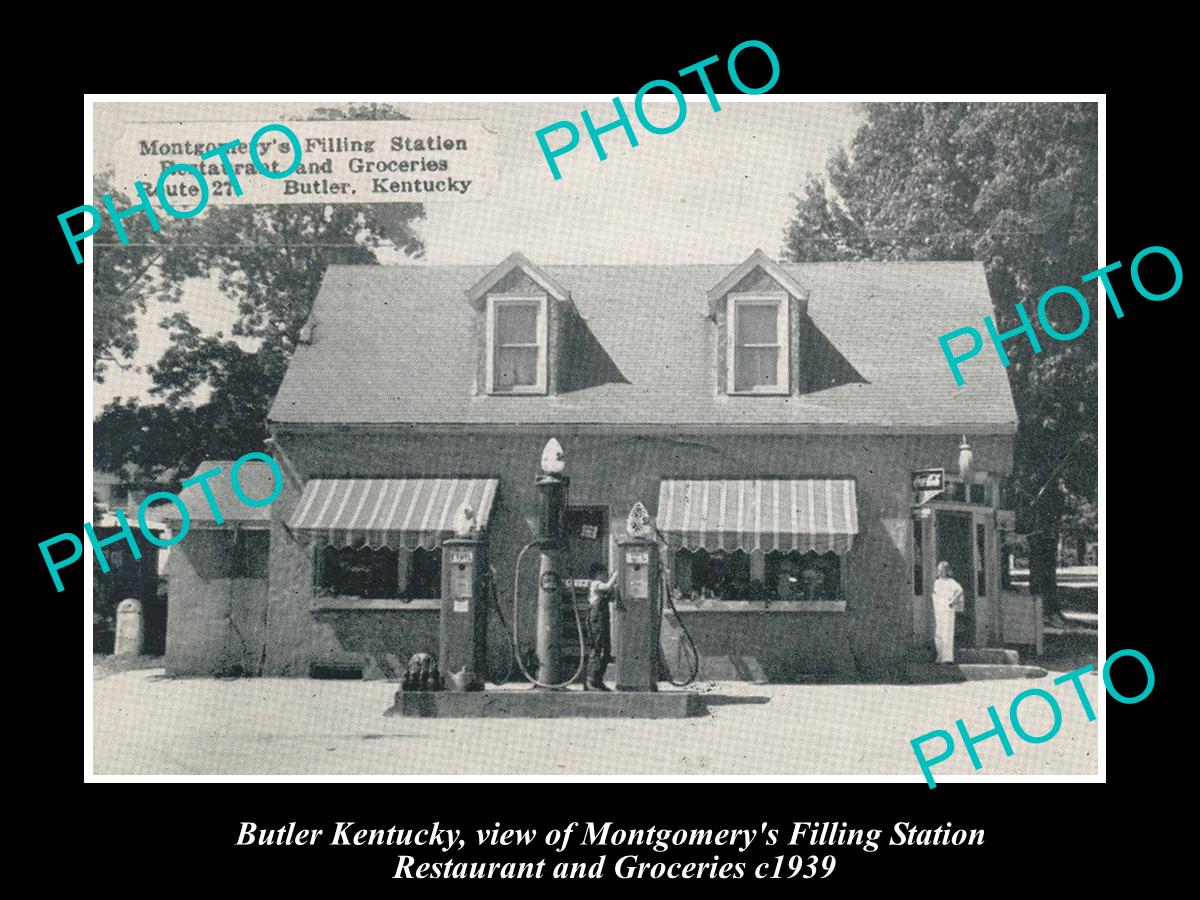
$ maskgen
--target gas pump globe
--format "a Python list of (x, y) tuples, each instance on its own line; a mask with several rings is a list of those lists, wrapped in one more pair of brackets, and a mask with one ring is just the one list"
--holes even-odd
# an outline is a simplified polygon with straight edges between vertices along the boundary
[(538, 504), (537, 539), (542, 548), (565, 549), (567, 540), (566, 513), (569, 478), (562, 474), (565, 468), (565, 454), (557, 439), (551, 438), (546, 445), (541, 456), (542, 473), (534, 481), (539, 493)]
[(965, 485), (970, 485), (972, 480), (973, 452), (971, 447), (964, 434), (959, 449), (959, 455), (958, 462), (960, 475)]
[(544, 473), (550, 475), (558, 475), (562, 473), (565, 467), (565, 454), (561, 445), (556, 438), (550, 438), (543, 450), (541, 458), (541, 468)]

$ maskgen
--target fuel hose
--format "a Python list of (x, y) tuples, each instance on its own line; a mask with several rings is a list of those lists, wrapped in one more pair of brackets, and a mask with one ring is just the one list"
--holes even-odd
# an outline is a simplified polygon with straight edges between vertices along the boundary
[(583, 628), (577, 604), (573, 601), (571, 605), (574, 613), (579, 645), (580, 657), (579, 665), (571, 677), (560, 683), (555, 684), (542, 682), (528, 672), (517, 649), (519, 638), (519, 592), (521, 568), (526, 552), (538, 545), (539, 541), (532, 541), (524, 546), (518, 555), (514, 575), (512, 638), (513, 656), (523, 676), (531, 683), (539, 687), (550, 689), (561, 689), (572, 683), (583, 673), (586, 662), (586, 648), (583, 632)]
[(509, 633), (508, 621), (499, 602), (497, 586), (497, 574), (494, 566), (489, 565), (489, 593), (493, 607), (499, 617), (503, 627), (502, 632), (510, 647), (510, 651), (507, 668), (502, 679), (489, 679), (495, 684), (504, 684), (512, 677), (516, 652), (512, 637)]
[[(700, 660), (696, 646), (683, 618), (675, 607), (670, 594), (668, 571), (666, 566), (660, 566), (661, 588), (661, 593), (664, 603), (662, 615), (664, 619), (668, 608), (673, 614), (677, 623), (690, 650), (691, 661), (690, 672), (686, 680), (677, 681), (674, 677), (662, 656), (661, 641), (657, 648), (660, 665), (667, 673), (671, 684), (677, 687), (685, 687), (691, 684), (698, 676)], [(660, 546), (662, 559), (668, 558), (666, 542), (662, 539), (661, 534), (655, 529), (656, 538)]]

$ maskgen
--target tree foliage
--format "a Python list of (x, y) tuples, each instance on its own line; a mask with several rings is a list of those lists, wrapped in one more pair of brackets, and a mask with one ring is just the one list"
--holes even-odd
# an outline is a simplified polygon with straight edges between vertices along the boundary
[[(125, 246), (119, 243), (114, 235), (93, 242), (94, 264), (93, 277), (93, 376), (98, 383), (103, 383), (111, 366), (128, 370), (138, 350), (137, 318), (146, 311), (148, 300), (154, 299), (166, 302), (178, 302), (183, 279), (196, 272), (192, 254), (170, 252), (172, 246), (192, 227), (190, 221), (182, 221), (168, 233), (154, 231), (147, 216), (137, 215), (123, 221), (129, 241)], [(104, 172), (96, 178), (96, 196), (110, 195), (116, 208), (124, 209), (133, 205), (129, 197), (113, 185), (111, 172)]]
[[(826, 175), (810, 175), (785, 231), (784, 256), (792, 261), (869, 260), (976, 260), (984, 263), (1000, 332), (1020, 326), (1015, 304), (1021, 300), (1032, 311), (1045, 290), (1064, 283), (1082, 291), (1096, 311), (1094, 285), (1084, 288), (1079, 277), (1097, 268), (1097, 110), (1095, 104), (931, 103), (867, 105), (866, 119), (849, 146), (831, 158)], [(1079, 338), (1065, 343), (1042, 338), (1042, 352), (1035, 354), (1024, 336), (1005, 342), (1011, 361), (1008, 371), (1019, 419), (1010, 496), (1018, 512), (1020, 527), (1030, 534), (1032, 586), (1055, 608), (1054, 562), (1062, 517), (1067, 508), (1082, 508), (1070, 498), (1097, 500), (1097, 326), (1093, 322)], [(1058, 332), (1071, 332), (1079, 325), (1079, 309), (1067, 299), (1048, 305), (1048, 317)]]
[[(151, 299), (178, 302), (187, 278), (208, 278), (236, 303), (237, 316), (230, 333), (205, 334), (183, 309), (161, 320), (170, 344), (157, 362), (148, 367), (155, 404), (119, 398), (108, 405), (95, 423), (95, 464), (100, 469), (128, 472), (132, 467), (145, 479), (172, 470), (184, 477), (204, 458), (234, 458), (263, 446), (268, 412), (309, 315), (324, 272), (330, 264), (376, 264), (380, 248), (392, 247), (416, 257), (424, 250), (412, 224), (423, 216), (423, 206), (415, 203), (255, 205), (232, 203), (187, 220), (164, 219), (160, 232), (154, 235), (143, 215), (129, 218), (131, 246), (107, 248), (96, 257), (95, 339), (98, 380), (102, 380), (105, 365), (131, 359), (137, 350), (136, 321)], [(385, 103), (316, 111), (316, 119), (405, 119), (404, 115)]]

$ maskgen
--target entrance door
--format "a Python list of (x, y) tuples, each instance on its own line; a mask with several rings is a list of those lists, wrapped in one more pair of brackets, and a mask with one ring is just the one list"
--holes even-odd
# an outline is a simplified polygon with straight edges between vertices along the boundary
[(566, 512), (566, 525), (569, 539), (565, 578), (586, 579), (591, 565), (598, 563), (607, 569), (608, 557), (607, 508), (598, 506), (580, 507), (570, 506)]
[[(588, 608), (587, 590), (582, 583), (587, 580), (591, 566), (597, 563), (608, 568), (608, 508), (599, 506), (569, 506), (566, 512), (566, 525), (568, 537), (568, 546), (563, 577), (569, 587), (577, 581), (581, 584), (573, 590), (575, 604), (584, 623), (585, 633)], [(560, 642), (564, 671), (569, 675), (579, 663), (578, 633), (574, 614), (568, 606), (563, 612)]]
[(953, 578), (963, 587), (965, 609), (955, 617), (955, 645), (971, 647), (975, 644), (974, 556), (973, 551), (972, 519), (970, 513), (939, 511), (937, 515), (937, 562), (946, 561), (951, 566)]

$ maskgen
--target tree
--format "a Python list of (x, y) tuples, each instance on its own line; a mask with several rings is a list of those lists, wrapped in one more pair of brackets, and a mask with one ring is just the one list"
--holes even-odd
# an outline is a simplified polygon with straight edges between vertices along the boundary
[[(424, 251), (412, 223), (424, 216), (421, 204), (352, 204), (240, 205), (235, 202), (187, 220), (164, 219), (161, 231), (153, 236), (148, 225), (138, 233), (142, 247), (117, 248), (104, 257), (107, 290), (103, 305), (97, 294), (95, 327), (109, 362), (131, 358), (136, 347), (135, 319), (150, 297), (176, 302), (188, 277), (215, 277), (220, 290), (237, 303), (238, 316), (230, 334), (205, 335), (182, 310), (162, 321), (171, 342), (159, 361), (149, 367), (156, 405), (118, 398), (106, 407), (94, 426), (95, 465), (118, 472), (133, 467), (144, 477), (156, 477), (171, 469), (186, 477), (203, 458), (234, 458), (263, 446), (268, 412), (310, 313), (325, 269), (332, 264), (378, 264), (377, 250), (388, 245), (416, 257)], [(408, 118), (385, 103), (317, 111), (316, 117), (391, 120)], [(196, 402), (202, 387), (210, 391), (204, 402)], [(100, 285), (101, 256), (97, 255), (97, 280)]]
[[(1080, 288), (1096, 310), (1094, 287), (1084, 290), (1079, 277), (1097, 268), (1097, 112), (1095, 104), (868, 104), (866, 119), (847, 149), (837, 153), (828, 164), (827, 178), (812, 174), (785, 230), (784, 257), (793, 261), (866, 260), (978, 260), (985, 264), (997, 327), (1003, 332), (1020, 325), (1015, 303), (1037, 299), (1049, 288), (1065, 283)], [(1095, 502), (1097, 494), (1097, 328), (1094, 323), (1072, 342), (1043, 339), (1038, 355), (1022, 337), (1004, 344), (1012, 361), (1008, 371), (1019, 419), (1010, 489), (1020, 526), (1030, 537), (1031, 589), (1043, 595), (1049, 613), (1058, 614), (1055, 567), (1061, 520), (1071, 497)], [(1048, 319), (1062, 333), (1073, 331), (1079, 322), (1076, 306), (1067, 300), (1047, 307)]]
[[(146, 310), (150, 298), (177, 303), (183, 279), (197, 273), (191, 252), (169, 252), (193, 227), (190, 221), (181, 221), (167, 233), (154, 231), (147, 217), (138, 214), (123, 221), (129, 243), (121, 245), (114, 235), (93, 243), (94, 262), (93, 277), (93, 376), (98, 383), (103, 383), (109, 365), (128, 370), (138, 349), (137, 317)], [(96, 196), (111, 195), (115, 208), (124, 209), (132, 205), (130, 198), (114, 186), (111, 172), (105, 171), (96, 178)]]

